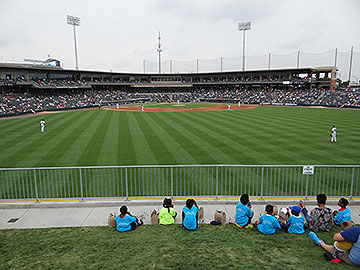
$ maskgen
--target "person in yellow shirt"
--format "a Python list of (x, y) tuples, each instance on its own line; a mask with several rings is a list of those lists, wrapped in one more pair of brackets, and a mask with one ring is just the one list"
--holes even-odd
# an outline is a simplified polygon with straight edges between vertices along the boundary
[(165, 198), (163, 202), (163, 207), (160, 211), (158, 216), (159, 218), (159, 224), (166, 225), (174, 224), (175, 223), (175, 219), (177, 215), (177, 214), (174, 209), (174, 205), (172, 204), (172, 200), (169, 198)]

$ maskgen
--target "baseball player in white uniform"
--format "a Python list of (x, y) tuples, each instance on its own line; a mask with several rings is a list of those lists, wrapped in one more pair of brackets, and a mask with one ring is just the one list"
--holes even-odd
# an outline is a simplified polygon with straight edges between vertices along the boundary
[(331, 131), (331, 142), (335, 142), (336, 144), (337, 140), (337, 136), (336, 138), (337, 134), (337, 130), (334, 124)]
[(40, 122), (41, 132), (44, 132), (45, 126), (45, 122), (43, 118)]

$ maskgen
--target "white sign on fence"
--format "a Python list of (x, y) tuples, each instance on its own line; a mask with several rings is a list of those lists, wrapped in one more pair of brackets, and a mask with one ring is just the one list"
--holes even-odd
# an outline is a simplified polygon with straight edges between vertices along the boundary
[(314, 166), (312, 166), (306, 165), (308, 166), (303, 166), (303, 174), (308, 175), (313, 175), (314, 173)]

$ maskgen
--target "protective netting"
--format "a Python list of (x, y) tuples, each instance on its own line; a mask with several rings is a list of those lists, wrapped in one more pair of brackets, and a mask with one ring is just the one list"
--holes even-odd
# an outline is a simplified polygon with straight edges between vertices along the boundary
[[(287, 54), (274, 54), (272, 53), (259, 56), (245, 56), (245, 70), (265, 70), (270, 69), (301, 68), (330, 66), (334, 66), (335, 62), (338, 69), (338, 78), (344, 81), (349, 81), (359, 82), (360, 78), (360, 53), (354, 51), (351, 58), (351, 50), (343, 52), (339, 51), (336, 53), (335, 49), (325, 52), (315, 53), (299, 51)], [(212, 72), (241, 71), (243, 66), (243, 56), (230, 58), (221, 57), (213, 59), (196, 59), (187, 61), (175, 60), (167, 60), (161, 62), (161, 73), (195, 73)], [(159, 65), (158, 61), (153, 61), (143, 60), (142, 70), (127, 70), (130, 72), (159, 73)], [(0, 56), (0, 62), (5, 63), (23, 63), (23, 60)], [(350, 60), (352, 64), (350, 75)]]
[[(342, 52), (338, 51), (336, 55), (336, 49), (325, 52), (319, 53), (304, 52), (300, 51), (287, 54), (267, 54), (259, 56), (245, 56), (245, 70), (258, 70), (277, 69), (294, 68), (323, 67), (327, 67), (336, 65), (338, 69), (338, 77), (344, 81), (350, 80), (353, 81), (358, 82), (360, 78), (360, 53), (354, 51), (352, 55), (352, 69), (349, 75), (351, 55), (351, 51)], [(187, 61), (171, 60), (161, 62), (161, 73), (197, 73), (210, 72), (241, 71), (243, 67), (243, 56), (230, 58), (198, 59)], [(158, 73), (159, 69), (158, 66), (159, 66), (158, 62), (150, 61), (145, 60), (145, 66), (144, 71), (147, 73)]]

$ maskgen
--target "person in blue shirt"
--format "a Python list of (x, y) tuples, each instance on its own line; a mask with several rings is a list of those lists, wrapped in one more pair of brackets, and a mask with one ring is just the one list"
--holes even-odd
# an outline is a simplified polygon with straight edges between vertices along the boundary
[(248, 194), (244, 194), (240, 197), (240, 201), (237, 205), (236, 208), (235, 221), (235, 225), (240, 228), (243, 228), (251, 224), (251, 220), (254, 214), (254, 213), (251, 209), (251, 205)]
[(351, 213), (349, 209), (347, 208), (346, 208), (348, 204), (348, 200), (344, 198), (340, 198), (338, 202), (338, 206), (341, 208), (337, 211), (334, 211), (334, 222), (335, 224), (340, 226), (344, 221), (351, 221)]
[(198, 210), (199, 210), (195, 200), (193, 199), (188, 199), (186, 202), (186, 206), (183, 208), (182, 213), (182, 228), (188, 230), (192, 231), (198, 229)]
[(333, 256), (339, 259), (352, 266), (360, 267), (360, 226), (356, 226), (343, 231), (334, 235), (334, 240), (338, 242), (346, 241), (352, 243), (352, 247), (349, 252), (341, 252), (332, 245), (327, 244), (317, 236), (314, 232), (309, 232), (309, 236), (316, 244), (320, 246), (329, 253)]
[(137, 226), (140, 226), (144, 223), (135, 216), (130, 213), (125, 205), (123, 205), (120, 209), (120, 215), (116, 216), (115, 219), (116, 223), (116, 227), (117, 231), (122, 232), (130, 231), (131, 230), (135, 230)]
[(288, 233), (301, 234), (305, 233), (304, 226), (304, 217), (299, 215), (301, 211), (301, 210), (299, 206), (293, 206), (288, 208), (291, 210), (291, 214), (292, 214), (287, 221), (288, 230), (287, 228)]
[(266, 214), (264, 214), (260, 217), (259, 221), (256, 221), (255, 226), (256, 224), (257, 228), (261, 233), (269, 235), (270, 234), (274, 234), (276, 231), (276, 229), (281, 229), (280, 225), (277, 219), (273, 216), (272, 217), (273, 210), (273, 206), (271, 205), (266, 205), (265, 210)]

